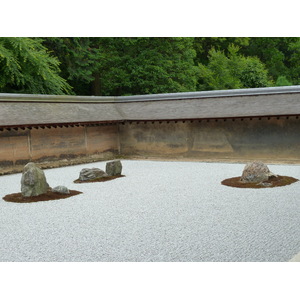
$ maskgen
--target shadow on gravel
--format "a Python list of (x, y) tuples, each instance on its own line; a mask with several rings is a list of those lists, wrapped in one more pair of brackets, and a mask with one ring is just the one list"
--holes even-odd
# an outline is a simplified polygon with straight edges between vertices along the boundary
[(240, 181), (240, 177), (235, 177), (223, 180), (221, 184), (232, 187), (241, 188), (256, 188), (254, 189), (263, 188), (270, 188), (284, 186), (289, 185), (298, 181), (300, 181), (298, 179), (291, 177), (278, 175), (277, 177), (273, 176), (266, 181), (259, 183), (245, 183)]
[(69, 190), (71, 194), (63, 194), (55, 192), (53, 192), (49, 190), (48, 192), (38, 196), (27, 197), (23, 197), (21, 193), (17, 193), (9, 194), (3, 197), (3, 201), (4, 200), (8, 202), (23, 203), (27, 203), (45, 201), (56, 200), (68, 198), (83, 193), (75, 190)]

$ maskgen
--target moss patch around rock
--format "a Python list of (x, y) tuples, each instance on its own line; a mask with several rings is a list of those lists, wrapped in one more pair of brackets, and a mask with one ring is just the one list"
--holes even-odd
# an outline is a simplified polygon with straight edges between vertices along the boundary
[(235, 177), (223, 180), (221, 184), (232, 187), (243, 188), (270, 188), (284, 186), (289, 185), (300, 180), (297, 179), (292, 177), (278, 175), (277, 177), (273, 176), (268, 180), (261, 183), (245, 183), (240, 181), (241, 177)]
[(88, 180), (84, 181), (77, 179), (72, 182), (76, 183), (86, 183), (99, 182), (103, 182), (113, 180), (118, 178), (125, 177), (125, 175), (115, 175), (117, 176), (112, 176), (104, 177), (96, 179)]
[(9, 194), (3, 197), (3, 201), (4, 200), (8, 202), (25, 203), (26, 203), (55, 200), (63, 199), (71, 197), (82, 193), (82, 192), (74, 190), (70, 190), (70, 194), (63, 194), (55, 192), (53, 192), (50, 190), (45, 193), (38, 196), (27, 197), (23, 197), (21, 193), (17, 193)]

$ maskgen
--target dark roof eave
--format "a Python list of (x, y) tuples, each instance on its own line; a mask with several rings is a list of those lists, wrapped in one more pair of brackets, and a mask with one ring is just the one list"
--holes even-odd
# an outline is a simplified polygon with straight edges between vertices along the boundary
[(109, 121), (100, 121), (80, 122), (68, 122), (62, 123), (64, 122), (58, 123), (42, 123), (24, 124), (8, 125), (4, 125), (0, 126), (0, 129), (20, 129), (18, 128), (24, 129), (29, 128), (27, 129), (36, 128), (42, 128), (61, 127), (65, 127), (84, 126), (93, 126), (102, 125), (115, 124), (125, 122), (122, 120), (113, 120)]
[(249, 119), (256, 119), (275, 118), (279, 119), (282, 118), (299, 117), (300, 114), (286, 114), (284, 115), (266, 115), (256, 116), (258, 115), (253, 116), (249, 115), (237, 117), (236, 116), (220, 117), (195, 118), (177, 119), (142, 119), (122, 120), (102, 121), (86, 122), (50, 123), (27, 124), (19, 125), (21, 124), (16, 125), (12, 125), (0, 126), (0, 130), (7, 129), (11, 130), (12, 129), (22, 129), (43, 128), (64, 127), (95, 126), (117, 124), (133, 123), (135, 122), (139, 123), (148, 122), (179, 122), (192, 121), (215, 120), (229, 120), (234, 119), (232, 120), (242, 119), (240, 120)]

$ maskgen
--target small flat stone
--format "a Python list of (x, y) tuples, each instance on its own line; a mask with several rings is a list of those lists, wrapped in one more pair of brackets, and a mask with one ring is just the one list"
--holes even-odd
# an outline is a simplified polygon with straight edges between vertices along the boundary
[(70, 192), (68, 188), (64, 186), (57, 186), (53, 188), (52, 187), (52, 191), (57, 193), (64, 194), (70, 194)]
[(272, 183), (265, 182), (262, 182), (258, 183), (258, 185), (267, 187), (271, 187), (272, 185)]

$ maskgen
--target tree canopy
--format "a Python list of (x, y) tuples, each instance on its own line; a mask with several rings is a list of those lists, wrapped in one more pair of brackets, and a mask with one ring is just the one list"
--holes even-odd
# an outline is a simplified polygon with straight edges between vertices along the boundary
[(0, 40), (0, 91), (14, 93), (14, 92), (23, 93), (37, 93), (48, 94), (46, 93), (60, 94), (71, 93), (71, 87), (64, 78), (59, 76), (59, 65), (60, 63), (57, 58), (50, 55), (39, 39), (25, 38), (16, 38), (2, 37)]
[(162, 93), (225, 89), (262, 87), (300, 84), (300, 38), (294, 37), (280, 38), (258, 37), (254, 38), (244, 37), (183, 37), (167, 37), (163, 38), (147, 37), (48, 37), (44, 38), (0, 38), (0, 92), (21, 93), (94, 95), (125, 95)]
[(48, 38), (44, 40), (44, 45), (51, 49), (62, 63), (62, 74), (74, 88), (75, 92), (81, 94), (108, 95), (117, 95), (140, 94), (173, 92), (188, 91), (194, 91), (196, 88), (197, 76), (196, 78), (197, 69), (193, 62), (196, 55), (193, 45), (193, 39), (189, 38)]
[(224, 51), (211, 49), (208, 54), (208, 63), (205, 65), (200, 63), (199, 68), (200, 72), (199, 77), (199, 90), (224, 89), (249, 88), (271, 86), (272, 82), (268, 77), (268, 73), (263, 63), (256, 57), (246, 57), (238, 53), (240, 48), (232, 44), (228, 46), (227, 53), (227, 56)]

